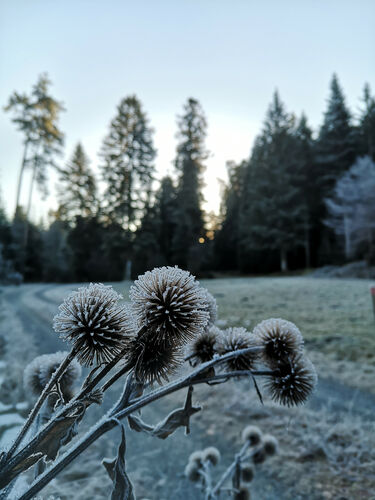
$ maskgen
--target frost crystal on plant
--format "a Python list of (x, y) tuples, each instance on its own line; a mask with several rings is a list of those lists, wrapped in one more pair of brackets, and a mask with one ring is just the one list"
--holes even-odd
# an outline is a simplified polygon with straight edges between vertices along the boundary
[(214, 325), (217, 319), (217, 303), (215, 298), (214, 297), (208, 290), (204, 289), (206, 293), (207, 310), (209, 314), (209, 321), (207, 325), (207, 329), (208, 328)]
[(83, 365), (92, 365), (95, 359), (97, 364), (109, 361), (119, 354), (128, 341), (130, 330), (127, 306), (119, 305), (118, 302), (122, 297), (109, 286), (91, 283), (88, 287), (82, 287), (68, 296), (66, 300), (58, 307), (60, 311), (55, 317), (53, 323), (54, 330), (59, 333), (60, 337), (73, 343), (73, 347), (78, 349), (77, 357)]
[(290, 407), (296, 405), (303, 404), (310, 395), (315, 387), (317, 381), (317, 377), (315, 369), (311, 362), (305, 357), (299, 354), (290, 357), (274, 365), (275, 373), (272, 377), (267, 378), (265, 385), (273, 400), (279, 403)]
[[(55, 371), (68, 354), (68, 352), (62, 352), (60, 351), (55, 353), (42, 355), (37, 357), (30, 363), (26, 367), (24, 371), (24, 386), (27, 392), (29, 391), (36, 396), (39, 396)], [(59, 382), (62, 392), (65, 394), (70, 391), (75, 382), (81, 376), (81, 367), (74, 359), (68, 366), (61, 377)]]
[[(252, 347), (259, 347), (256, 337), (248, 332), (245, 328), (239, 327), (235, 327), (222, 331), (217, 341), (217, 352), (222, 355), (235, 351)], [(248, 352), (248, 353), (240, 355), (227, 361), (226, 363), (228, 371), (235, 370), (248, 370), (253, 368), (256, 361), (259, 357), (259, 353), (253, 352)]]
[(218, 328), (213, 326), (208, 330), (204, 331), (197, 336), (194, 340), (189, 346), (188, 353), (189, 359), (191, 359), (193, 365), (200, 363), (204, 363), (213, 359), (214, 355), (216, 352), (216, 344), (220, 331)]
[(254, 328), (253, 334), (257, 336), (260, 342), (264, 347), (263, 355), (265, 362), (273, 364), (276, 361), (281, 360), (288, 356), (297, 354), (302, 351), (303, 345), (303, 338), (297, 326), (291, 322), (278, 318), (276, 319), (272, 318), (263, 321)]
[(136, 280), (130, 291), (130, 297), (138, 320), (138, 324), (147, 328), (158, 342), (177, 345), (186, 342), (201, 332), (207, 325), (209, 321), (209, 316), (206, 291), (199, 286), (199, 284), (191, 274), (176, 267), (161, 267), (147, 272)]

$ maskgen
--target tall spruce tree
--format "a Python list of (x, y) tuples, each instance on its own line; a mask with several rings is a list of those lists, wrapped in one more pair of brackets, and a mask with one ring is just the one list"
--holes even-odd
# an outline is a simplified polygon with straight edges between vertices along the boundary
[(363, 107), (360, 114), (359, 121), (360, 150), (361, 155), (368, 155), (375, 161), (375, 98), (371, 94), (371, 90), (369, 84), (365, 84), (362, 97)]
[(328, 99), (327, 109), (324, 115), (324, 120), (319, 132), (318, 138), (316, 142), (316, 153), (315, 157), (317, 166), (316, 173), (319, 179), (320, 187), (323, 196), (328, 195), (332, 189), (338, 177), (348, 170), (353, 163), (357, 154), (358, 147), (356, 130), (352, 124), (352, 118), (349, 110), (346, 105), (344, 95), (336, 74), (334, 74), (331, 81), (330, 88), (330, 95)]
[(98, 208), (97, 190), (95, 177), (89, 165), (89, 160), (82, 146), (79, 142), (74, 150), (70, 161), (63, 167), (58, 169), (59, 175), (59, 182), (57, 192), (59, 206), (57, 215), (59, 219), (72, 223), (78, 215), (84, 218), (91, 217), (97, 214)]
[(178, 178), (176, 201), (176, 224), (173, 242), (173, 262), (187, 269), (192, 266), (191, 257), (194, 247), (199, 246), (198, 239), (204, 235), (204, 221), (201, 205), (203, 198), (201, 189), (203, 184), (202, 176), (204, 169), (204, 161), (207, 157), (207, 151), (205, 147), (205, 142), (207, 123), (200, 102), (190, 97), (184, 107), (184, 114), (178, 118), (178, 140), (177, 153), (175, 162)]
[(256, 139), (252, 154), (244, 175), (244, 188), (241, 203), (240, 238), (240, 248), (242, 260), (246, 260), (253, 250), (273, 250), (278, 252), (280, 259), (280, 265), (282, 272), (288, 269), (287, 254), (289, 250), (303, 243), (304, 231), (306, 216), (306, 205), (301, 194), (301, 188), (298, 184), (299, 177), (296, 165), (296, 141), (294, 131), (294, 117), (286, 112), (276, 91), (272, 102), (268, 110), (262, 133)]
[(160, 251), (166, 264), (171, 264), (173, 259), (172, 248), (174, 234), (177, 222), (176, 217), (177, 209), (176, 202), (176, 189), (171, 178), (167, 176), (161, 180), (160, 187), (156, 194), (155, 205), (155, 209), (158, 228), (158, 238)]
[(117, 113), (110, 125), (108, 134), (104, 141), (101, 153), (102, 161), (102, 174), (106, 185), (106, 189), (104, 194), (105, 204), (103, 208), (107, 218), (112, 223), (116, 223), (128, 231), (133, 228), (140, 221), (143, 211), (149, 200), (154, 172), (154, 160), (156, 153), (153, 143), (153, 129), (149, 126), (147, 117), (138, 98), (134, 95), (122, 99), (117, 109)]

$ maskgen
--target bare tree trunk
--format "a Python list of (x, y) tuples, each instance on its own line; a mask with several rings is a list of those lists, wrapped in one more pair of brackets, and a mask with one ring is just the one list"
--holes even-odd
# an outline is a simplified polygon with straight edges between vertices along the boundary
[(32, 177), (29, 189), (29, 193), (28, 200), (26, 215), (24, 231), (24, 246), (26, 249), (28, 239), (29, 227), (29, 216), (30, 214), (32, 197), (34, 184), (36, 176), (36, 166), (34, 163)]
[(280, 259), (281, 271), (284, 272), (288, 271), (287, 258), (287, 254), (285, 249), (283, 248), (281, 248), (280, 255)]
[(21, 189), (23, 177), (23, 174), (25, 169), (27, 157), (27, 153), (29, 142), (27, 139), (25, 143), (23, 157), (19, 173), (17, 186), (16, 201), (15, 212), (15, 216), (16, 216), (20, 201)]

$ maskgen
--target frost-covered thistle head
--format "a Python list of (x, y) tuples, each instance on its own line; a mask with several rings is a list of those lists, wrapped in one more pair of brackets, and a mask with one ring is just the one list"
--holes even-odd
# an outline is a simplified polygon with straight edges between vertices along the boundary
[(139, 326), (147, 328), (158, 342), (177, 345), (187, 342), (202, 331), (207, 325), (209, 321), (209, 316), (206, 291), (199, 286), (199, 284), (191, 274), (176, 267), (160, 267), (147, 272), (136, 280), (130, 290), (130, 296)]
[(216, 351), (216, 342), (220, 331), (217, 327), (213, 326), (208, 330), (206, 330), (200, 333), (193, 341), (190, 345), (188, 351), (188, 355), (191, 360), (193, 365), (206, 362), (212, 360)]
[(234, 496), (234, 500), (250, 500), (250, 492), (248, 488), (244, 486), (241, 486), (238, 491), (235, 492)]
[(260, 342), (264, 347), (264, 351), (263, 355), (265, 362), (270, 363), (283, 359), (288, 356), (296, 354), (302, 350), (303, 346), (303, 338), (297, 326), (291, 322), (278, 318), (272, 318), (263, 321), (254, 328), (253, 334), (258, 337)]
[(304, 403), (310, 395), (315, 387), (317, 381), (317, 377), (315, 369), (311, 362), (307, 358), (300, 354), (288, 358), (274, 366), (275, 374), (267, 378), (265, 382), (265, 386), (274, 401), (289, 407), (298, 405)]
[(267, 455), (272, 456), (276, 454), (277, 453), (278, 445), (278, 441), (273, 435), (267, 434), (265, 436), (264, 434), (262, 441), (263, 447)]
[(209, 320), (207, 325), (207, 329), (214, 325), (217, 319), (217, 303), (215, 298), (214, 297), (208, 290), (204, 289), (206, 296), (207, 310), (209, 314)]
[[(39, 396), (55, 371), (68, 354), (68, 352), (57, 352), (50, 354), (45, 354), (37, 357), (25, 367), (24, 374), (24, 385), (26, 392), (30, 392), (35, 396)], [(60, 387), (64, 395), (69, 394), (74, 384), (81, 374), (81, 367), (74, 359), (68, 366), (59, 381)]]
[[(240, 350), (253, 347), (259, 347), (256, 337), (248, 332), (245, 328), (239, 327), (235, 327), (222, 331), (218, 338), (216, 348), (217, 352), (221, 355)], [(226, 362), (227, 369), (230, 371), (243, 370), (248, 370), (253, 368), (256, 361), (259, 357), (259, 352), (250, 352), (243, 354), (231, 359)]]
[(76, 292), (71, 293), (59, 307), (59, 312), (55, 317), (53, 323), (54, 330), (65, 340), (70, 341), (77, 350), (77, 358), (84, 365), (92, 365), (95, 359), (97, 363), (108, 362), (119, 354), (128, 341), (129, 319), (127, 313), (127, 306), (121, 305), (117, 302), (122, 298), (111, 286), (92, 283), (88, 286), (79, 288)]
[(211, 446), (203, 450), (202, 454), (202, 458), (203, 462), (208, 461), (213, 465), (215, 466), (219, 463), (221, 456), (220, 452), (219, 451), (216, 447)]
[(253, 466), (249, 463), (242, 463), (241, 466), (241, 478), (245, 483), (249, 483), (253, 480), (254, 476), (254, 470)]
[(256, 426), (252, 425), (249, 425), (244, 428), (242, 432), (242, 439), (244, 443), (248, 441), (250, 446), (255, 446), (259, 444), (262, 438), (262, 433), (260, 429)]
[(136, 378), (141, 382), (146, 383), (154, 383), (155, 381), (161, 384), (169, 379), (169, 376), (173, 374), (182, 363), (182, 355), (181, 350), (173, 345), (168, 345), (157, 342), (147, 331), (133, 340), (129, 345), (129, 349), (127, 355), (129, 365), (133, 367)]

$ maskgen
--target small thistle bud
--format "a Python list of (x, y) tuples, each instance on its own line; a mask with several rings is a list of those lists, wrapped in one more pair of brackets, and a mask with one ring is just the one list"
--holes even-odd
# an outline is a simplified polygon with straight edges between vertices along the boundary
[(303, 348), (303, 338), (297, 326), (290, 322), (279, 318), (277, 319), (272, 318), (263, 321), (254, 328), (253, 334), (259, 338), (260, 344), (264, 346), (264, 351), (263, 356), (266, 363), (273, 363), (287, 357), (301, 352)]
[(244, 486), (241, 486), (239, 490), (235, 493), (234, 498), (234, 500), (250, 500), (250, 492), (248, 488)]
[(260, 464), (264, 462), (266, 460), (267, 456), (264, 447), (259, 448), (261, 449), (256, 450), (252, 457), (253, 463), (256, 464)]
[(203, 290), (206, 292), (206, 296), (207, 310), (209, 314), (209, 320), (207, 325), (207, 329), (214, 325), (217, 319), (217, 304), (216, 300), (212, 294), (205, 289)]
[(216, 352), (216, 343), (220, 330), (216, 327), (211, 327), (210, 329), (201, 333), (197, 336), (189, 347), (188, 354), (194, 366), (200, 363), (204, 363), (213, 359), (214, 355)]
[(219, 450), (215, 447), (209, 447), (205, 449), (204, 448), (203, 453), (202, 460), (211, 462), (211, 464), (215, 466), (219, 463), (221, 455), (220, 454)]
[[(30, 392), (35, 396), (39, 396), (47, 384), (54, 373), (68, 354), (68, 352), (58, 352), (50, 354), (45, 354), (37, 357), (25, 367), (24, 374), (24, 385), (26, 392)], [(74, 359), (68, 366), (60, 379), (59, 384), (64, 396), (68, 401), (72, 396), (72, 388), (77, 379), (81, 376), (81, 367)]]
[(189, 462), (194, 463), (195, 463), (200, 467), (202, 466), (203, 456), (203, 452), (199, 450), (195, 450), (189, 457)]
[(162, 344), (157, 342), (150, 333), (146, 332), (135, 339), (129, 344), (129, 349), (127, 354), (127, 358), (130, 366), (134, 367), (134, 372), (137, 380), (143, 383), (152, 383), (157, 382), (161, 385), (163, 381), (168, 381), (169, 377), (178, 369), (182, 362), (182, 354), (180, 350), (174, 346)]
[(185, 468), (185, 475), (189, 480), (193, 482), (197, 482), (200, 480), (201, 476), (199, 472), (199, 467), (196, 462), (191, 462), (189, 461)]
[(77, 358), (84, 366), (92, 365), (95, 359), (97, 364), (108, 362), (119, 354), (128, 341), (127, 332), (129, 321), (127, 314), (127, 306), (121, 306), (117, 303), (122, 297), (109, 286), (91, 283), (88, 287), (82, 287), (68, 296), (59, 307), (60, 312), (55, 316), (53, 324), (54, 330), (65, 340), (69, 340), (78, 351)]
[(250, 446), (254, 446), (258, 445), (261, 441), (262, 437), (262, 433), (260, 429), (256, 426), (250, 425), (246, 427), (245, 427), (242, 432), (242, 439), (244, 443), (248, 441), (250, 445)]
[(130, 296), (137, 319), (137, 323), (142, 327), (147, 327), (148, 331), (153, 333), (156, 342), (176, 345), (185, 343), (200, 333), (208, 324), (209, 316), (206, 291), (200, 287), (198, 283), (191, 274), (176, 267), (161, 267), (147, 272), (136, 280), (130, 290)]
[(272, 456), (276, 454), (278, 446), (278, 442), (276, 438), (272, 435), (266, 434), (265, 436), (264, 434), (262, 441), (263, 447), (265, 451), (268, 456)]
[(241, 464), (241, 478), (244, 482), (249, 483), (253, 480), (254, 475), (254, 471), (253, 466), (249, 463), (245, 463)]
[[(223, 331), (218, 338), (216, 348), (217, 352), (222, 355), (239, 350), (258, 346), (257, 339), (244, 328), (240, 327), (234, 327)], [(259, 357), (259, 353), (255, 352), (247, 352), (249, 353), (239, 355), (238, 357), (230, 359), (226, 362), (226, 366), (229, 371), (244, 370), (249, 370), (253, 368), (256, 361)]]
[(309, 360), (301, 355), (292, 356), (274, 366), (275, 370), (275, 374), (271, 377), (266, 377), (265, 386), (274, 401), (287, 406), (296, 406), (305, 402), (312, 392), (316, 385), (317, 379), (315, 368)]

